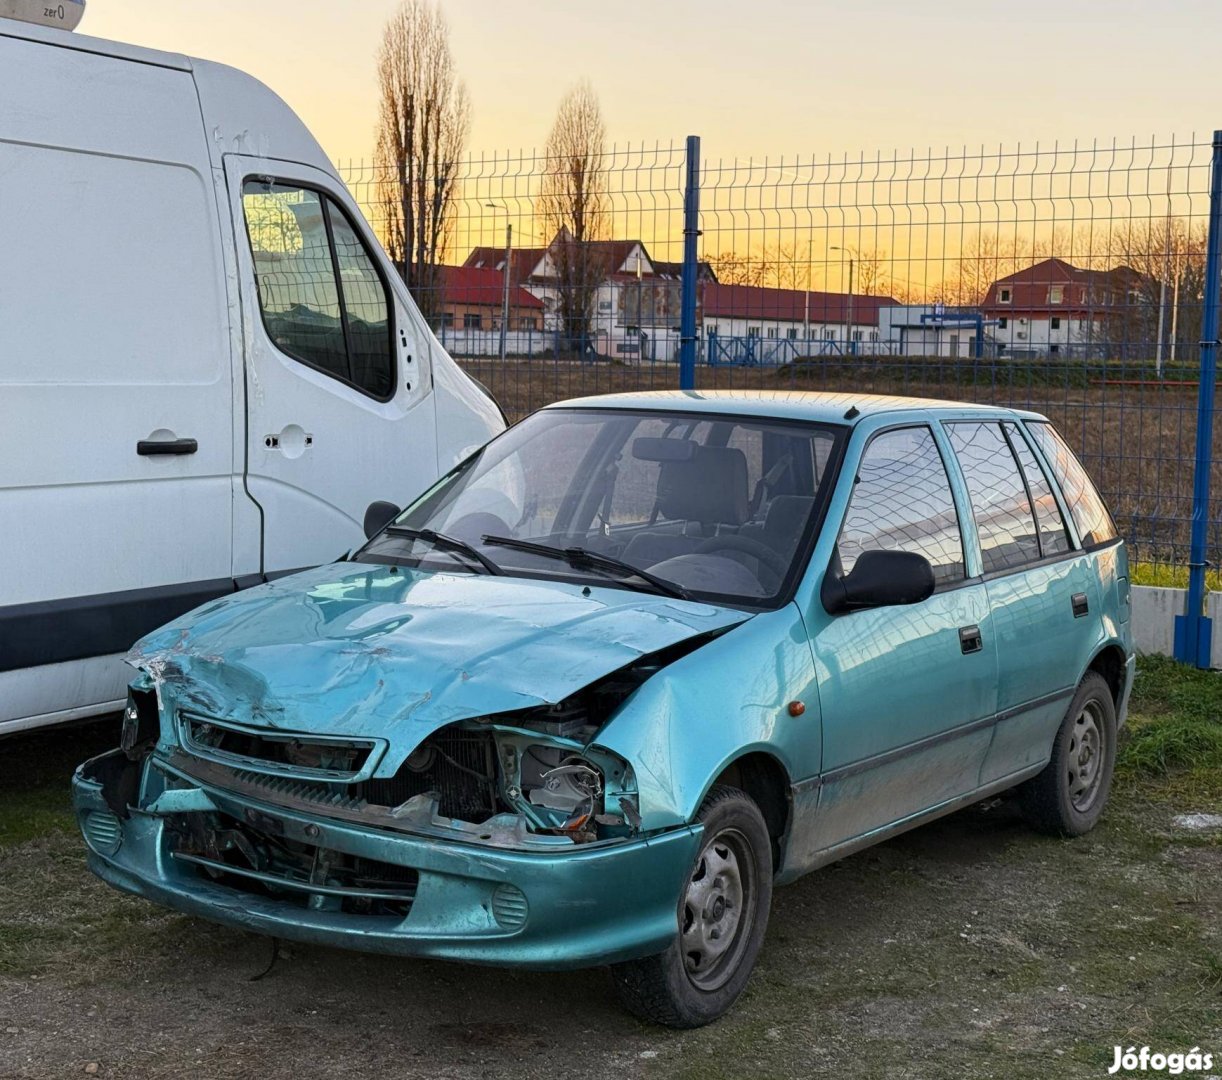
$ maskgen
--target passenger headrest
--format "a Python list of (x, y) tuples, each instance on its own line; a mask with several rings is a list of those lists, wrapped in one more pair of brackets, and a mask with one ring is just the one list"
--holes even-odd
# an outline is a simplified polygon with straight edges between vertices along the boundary
[(701, 446), (696, 445), (690, 460), (665, 460), (660, 463), (657, 493), (657, 504), (660, 513), (668, 519), (694, 521), (704, 525), (724, 524), (739, 525), (747, 520), (749, 513), (749, 492), (747, 462), (744, 453), (737, 448)]

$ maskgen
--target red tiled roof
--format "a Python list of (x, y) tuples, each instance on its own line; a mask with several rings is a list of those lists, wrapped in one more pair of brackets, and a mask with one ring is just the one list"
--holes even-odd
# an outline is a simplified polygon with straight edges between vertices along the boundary
[[(1079, 315), (1088, 309), (1102, 313), (1102, 309), (1125, 307), (1128, 303), (1127, 293), (1140, 283), (1141, 275), (1130, 267), (1120, 266), (1107, 270), (1095, 270), (1076, 267), (1060, 258), (1049, 258), (994, 281), (980, 305), (982, 310), (992, 314), (1027, 314)], [(1063, 287), (1061, 303), (1050, 303), (1049, 287), (1058, 285)], [(1004, 303), (999, 300), (1000, 288), (1010, 289), (1010, 300)]]
[[(442, 266), (438, 268), (443, 303), (501, 307), (503, 299), (504, 276), (502, 271), (484, 267), (462, 266)], [(542, 309), (544, 305), (541, 300), (520, 286), (511, 286), (510, 306), (514, 308)]]
[[(512, 252), (511, 281), (519, 283), (527, 280), (546, 253), (545, 248), (515, 248)], [(471, 250), (463, 264), (464, 267), (493, 269), (499, 272), (503, 269), (504, 257), (504, 247), (488, 246), (477, 246)]]
[[(704, 317), (736, 318), (801, 322), (808, 316), (811, 323), (847, 324), (849, 294), (772, 288), (710, 282), (701, 286), (701, 300)], [(880, 308), (897, 305), (897, 301), (890, 297), (855, 295), (852, 299), (853, 325), (878, 325)]]

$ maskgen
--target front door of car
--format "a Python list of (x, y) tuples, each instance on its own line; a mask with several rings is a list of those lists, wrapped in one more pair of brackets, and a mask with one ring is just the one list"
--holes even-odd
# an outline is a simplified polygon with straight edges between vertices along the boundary
[[(400, 506), (434, 480), (438, 467), (427, 343), (418, 339), (390, 266), (340, 183), (325, 173), (298, 164), (228, 155), (225, 160), (237, 246), (243, 325), (246, 404), (245, 490), (262, 513), (262, 566), (244, 568), (269, 573), (308, 566), (336, 558), (361, 541), (363, 515), (370, 502), (389, 499)], [(235, 550), (250, 554), (240, 537)]]
[(981, 777), (984, 784), (1016, 775), (1047, 760), (1056, 733), (1097, 640), (1092, 614), (1099, 611), (1098, 581), (1087, 553), (1076, 551), (1051, 482), (1017, 422), (960, 421), (945, 426), (969, 494), (995, 630), (1004, 647), (999, 650), (997, 725)]
[(855, 611), (817, 620), (813, 640), (823, 721), (823, 767), (817, 817), (806, 859), (974, 791), (989, 743), (996, 698), (997, 652), (985, 584), (968, 578), (963, 534), (940, 442), (928, 425), (910, 425), (876, 433), (866, 445), (855, 470), (850, 462), (841, 480), (854, 485), (833, 556), (847, 574), (863, 551), (886, 548), (920, 553), (934, 566), (935, 593), (920, 603)]

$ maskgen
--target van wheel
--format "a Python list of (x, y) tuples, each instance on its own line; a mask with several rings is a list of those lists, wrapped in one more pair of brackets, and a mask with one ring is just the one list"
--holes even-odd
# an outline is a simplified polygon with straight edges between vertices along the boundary
[(1110, 791), (1116, 754), (1116, 713), (1110, 687), (1098, 673), (1090, 672), (1082, 681), (1057, 734), (1049, 763), (1041, 773), (1020, 787), (1020, 800), (1027, 822), (1038, 831), (1052, 835), (1077, 836), (1088, 832), (1098, 821)]
[(693, 1028), (708, 1024), (728, 1011), (743, 990), (754, 967), (766, 930), (772, 891), (771, 841), (763, 817), (755, 803), (738, 788), (714, 785), (695, 819), (704, 825), (703, 842), (679, 900), (677, 933), (670, 947), (661, 954), (615, 965), (611, 969), (612, 981), (623, 1005), (635, 1015), (659, 1024), (679, 1028)]

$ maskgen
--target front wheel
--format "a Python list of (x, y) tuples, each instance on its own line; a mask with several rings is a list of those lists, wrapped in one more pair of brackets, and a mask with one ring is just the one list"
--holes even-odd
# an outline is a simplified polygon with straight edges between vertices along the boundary
[(772, 891), (771, 843), (765, 822), (756, 804), (740, 790), (720, 785), (713, 787), (696, 817), (704, 827), (703, 842), (679, 902), (676, 937), (666, 952), (613, 966), (610, 973), (621, 1001), (632, 1013), (656, 1023), (679, 1028), (693, 1028), (712, 1022), (728, 1011), (743, 990), (751, 974), (766, 931)]
[(1043, 771), (1020, 788), (1021, 805), (1028, 821), (1037, 831), (1062, 836), (1079, 836), (1092, 829), (1100, 817), (1110, 791), (1115, 760), (1117, 728), (1115, 706), (1110, 687), (1098, 673), (1090, 672), (1081, 682), (1055, 740), (1050, 761)]

